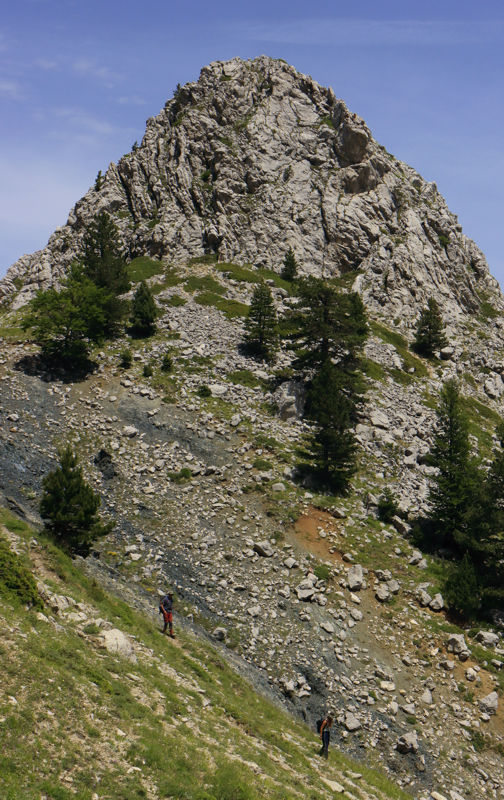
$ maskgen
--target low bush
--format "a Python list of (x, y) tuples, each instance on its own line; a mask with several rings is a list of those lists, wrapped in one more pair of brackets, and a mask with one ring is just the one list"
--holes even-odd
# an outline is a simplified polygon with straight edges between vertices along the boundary
[(140, 282), (153, 276), (164, 272), (164, 265), (160, 262), (145, 256), (139, 256), (130, 262), (127, 267), (127, 271), (129, 279), (135, 282)]
[(172, 371), (173, 367), (173, 361), (172, 357), (168, 354), (164, 354), (161, 364), (161, 369), (163, 372), (168, 373)]
[(228, 373), (227, 378), (234, 384), (240, 385), (251, 388), (257, 387), (260, 383), (260, 380), (249, 370), (245, 369), (241, 369)]
[(229, 318), (242, 317), (248, 316), (249, 306), (236, 300), (229, 300), (214, 292), (210, 291), (205, 291), (196, 296), (195, 300), (199, 305), (208, 306), (213, 306), (223, 313)]
[(165, 305), (172, 307), (180, 307), (185, 305), (187, 301), (186, 299), (177, 294), (172, 294), (167, 300), (163, 301)]
[(120, 354), (120, 366), (124, 369), (129, 369), (132, 364), (132, 352), (128, 349), (124, 349)]
[(378, 516), (380, 520), (386, 523), (390, 523), (393, 517), (397, 515), (399, 511), (399, 508), (395, 499), (390, 489), (386, 488), (378, 501)]
[(20, 556), (15, 553), (11, 550), (7, 541), (4, 537), (0, 536), (0, 595), (14, 597), (19, 602), (38, 608), (42, 608), (42, 602), (38, 594), (36, 583), (33, 575), (29, 568), (24, 564)]
[(327, 581), (330, 576), (330, 568), (323, 564), (315, 566), (314, 573), (319, 580)]
[(271, 467), (271, 463), (266, 460), (261, 458), (257, 458), (253, 463), (253, 468), (258, 470), (261, 471), (267, 471), (272, 468)]

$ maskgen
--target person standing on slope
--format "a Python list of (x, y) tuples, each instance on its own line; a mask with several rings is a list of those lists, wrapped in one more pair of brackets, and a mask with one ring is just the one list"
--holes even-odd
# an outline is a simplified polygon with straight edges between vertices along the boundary
[(320, 734), (322, 745), (319, 755), (322, 755), (326, 760), (328, 757), (328, 750), (330, 739), (330, 734), (333, 722), (333, 719), (331, 715), (329, 715), (323, 719), (320, 729)]
[(173, 593), (169, 592), (164, 594), (160, 592), (159, 612), (163, 617), (164, 625), (162, 633), (165, 634), (169, 626), (169, 634), (171, 638), (175, 637), (173, 630), (173, 617), (172, 613), (173, 605)]

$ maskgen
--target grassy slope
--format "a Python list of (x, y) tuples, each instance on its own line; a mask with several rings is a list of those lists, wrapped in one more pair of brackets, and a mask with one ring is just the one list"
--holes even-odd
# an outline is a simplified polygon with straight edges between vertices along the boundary
[[(332, 749), (329, 764), (319, 762), (315, 732), (297, 723), (259, 695), (229, 668), (219, 653), (207, 643), (182, 632), (175, 643), (162, 637), (152, 622), (106, 594), (40, 534), (34, 546), (33, 530), (0, 508), (0, 526), (20, 556), (21, 569), (32, 570), (51, 592), (68, 596), (80, 605), (56, 616), (45, 606), (45, 619), (36, 610), (26, 611), (19, 597), (0, 580), (0, 655), (2, 675), (0, 690), (0, 780), (2, 800), (66, 800), (172, 798), (203, 800), (230, 800), (324, 798), (329, 794), (324, 778), (344, 785), (355, 798), (404, 798), (408, 797), (376, 772), (359, 769), (361, 778), (355, 776), (356, 766)], [(99, 645), (100, 619), (109, 621), (132, 639), (137, 659), (136, 663), (106, 652)], [(81, 610), (86, 619), (77, 619)]]

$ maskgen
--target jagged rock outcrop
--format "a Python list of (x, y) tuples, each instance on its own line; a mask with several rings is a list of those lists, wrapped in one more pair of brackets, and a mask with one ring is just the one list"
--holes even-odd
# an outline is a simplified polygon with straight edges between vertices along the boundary
[(45, 249), (17, 260), (0, 285), (0, 297), (12, 298), (21, 282), (23, 286), (13, 303), (21, 307), (37, 290), (58, 282), (80, 252), (85, 229), (97, 211), (106, 210), (118, 223), (127, 257), (146, 254), (177, 264), (208, 253), (215, 253), (221, 261), (249, 262), (279, 268), (289, 245), (295, 250), (302, 272), (328, 276), (355, 272), (355, 286), (367, 304), (409, 317), (434, 293), (450, 316), (477, 309), (485, 291), (495, 295), (494, 304), (504, 305), (481, 250), (463, 234), (457, 219), (448, 209), (435, 184), (424, 181), (412, 168), (398, 161), (373, 139), (365, 123), (329, 90), (282, 61), (263, 56), (250, 61), (215, 62), (204, 68), (197, 82), (184, 85), (157, 117), (149, 118), (142, 145), (109, 166), (99, 189), (92, 188), (71, 210), (66, 225), (56, 230)]

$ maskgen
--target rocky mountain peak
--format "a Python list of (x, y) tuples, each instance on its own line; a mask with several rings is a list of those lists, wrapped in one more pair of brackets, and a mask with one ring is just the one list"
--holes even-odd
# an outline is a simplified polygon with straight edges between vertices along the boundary
[(24, 285), (13, 301), (17, 308), (27, 302), (37, 289), (59, 281), (81, 252), (83, 235), (92, 218), (102, 209), (111, 214), (119, 227), (127, 256), (149, 255), (176, 265), (205, 254), (216, 254), (219, 260), (279, 268), (288, 246), (294, 249), (302, 272), (328, 276), (355, 273), (354, 287), (371, 307), (387, 309), (405, 319), (416, 317), (419, 308), (434, 293), (452, 318), (476, 310), (490, 291), (496, 306), (504, 307), (496, 281), (491, 277), (483, 253), (467, 238), (433, 183), (427, 182), (409, 166), (398, 161), (373, 139), (365, 123), (329, 90), (282, 61), (263, 56), (248, 61), (237, 58), (204, 66), (198, 81), (178, 88), (160, 113), (148, 120), (142, 144), (108, 167), (100, 186), (92, 188), (71, 210), (67, 223), (52, 235), (45, 249), (16, 261), (0, 285), (0, 296), (12, 298), (20, 284)]

